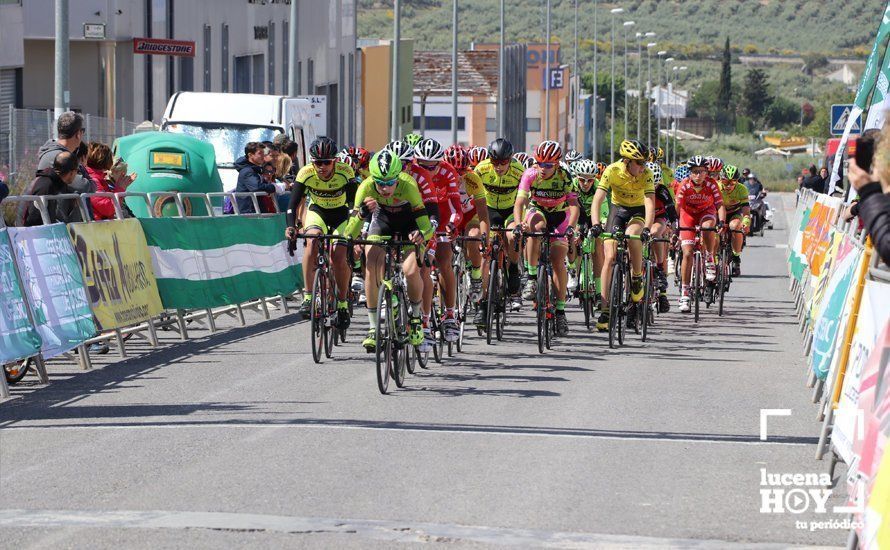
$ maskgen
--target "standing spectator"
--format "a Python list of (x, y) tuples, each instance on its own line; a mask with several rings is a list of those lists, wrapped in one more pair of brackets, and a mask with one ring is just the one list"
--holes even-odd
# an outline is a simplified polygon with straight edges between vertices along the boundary
[(819, 176), (822, 181), (822, 185), (823, 193), (827, 193), (829, 188), (830, 182), (830, 175), (826, 167), (822, 167), (819, 172)]
[(816, 166), (811, 165), (808, 170), (808, 176), (805, 177), (802, 183), (802, 187), (805, 189), (810, 189), (817, 193), (824, 194), (826, 190), (825, 191), (824, 181), (817, 173)]
[(289, 174), (295, 177), (301, 167), (298, 162), (299, 146), (296, 142), (289, 140), (284, 144), (282, 146), (282, 156), (286, 156), (290, 159), (291, 163)]
[[(87, 170), (97, 186), (97, 192), (125, 192), (136, 177), (135, 173), (127, 175), (127, 164), (120, 159), (115, 164), (109, 145), (94, 142), (90, 144), (87, 160)], [(115, 219), (116, 215), (113, 199), (107, 197), (90, 197), (94, 220)]]
[(851, 157), (848, 164), (848, 174), (851, 185), (857, 192), (859, 196), (859, 201), (857, 206), (858, 214), (871, 240), (875, 250), (886, 265), (890, 266), (890, 137), (890, 121), (884, 125), (881, 138), (876, 142), (872, 172), (867, 172), (858, 166), (855, 159)]
[[(46, 196), (58, 195), (72, 192), (70, 185), (78, 175), (78, 164), (75, 155), (67, 150), (56, 155), (50, 168), (38, 171), (37, 175), (29, 187), (31, 195)], [(62, 208), (58, 201), (48, 201), (47, 204), (50, 223), (61, 222), (82, 221), (78, 219), (69, 219), (69, 213)], [(23, 226), (36, 226), (43, 225), (43, 220), (37, 206), (33, 203), (26, 203), (24, 214), (20, 221)]]
[[(75, 153), (83, 141), (84, 129), (84, 116), (71, 111), (61, 114), (57, 122), (57, 128), (58, 140), (49, 140), (39, 149), (37, 169), (38, 172), (52, 168), (56, 156), (65, 151)], [(70, 187), (76, 192), (94, 192), (95, 188), (90, 180), (81, 176), (74, 179)]]
[[(261, 175), (265, 154), (265, 148), (261, 142), (249, 142), (245, 147), (245, 155), (235, 161), (234, 166), (238, 171), (238, 178), (235, 193), (265, 192), (274, 194), (276, 190), (275, 185), (264, 181)], [(239, 210), (241, 214), (255, 213), (252, 197), (244, 196), (236, 199)]]
[(278, 190), (277, 200), (279, 212), (286, 212), (289, 205), (289, 200), (294, 181), (294, 177), (291, 172), (292, 166), (292, 159), (286, 154), (280, 154), (276, 167), (276, 186)]
[(0, 203), (4, 199), (9, 195), (9, 188), (8, 186), (2, 178), (0, 178)]

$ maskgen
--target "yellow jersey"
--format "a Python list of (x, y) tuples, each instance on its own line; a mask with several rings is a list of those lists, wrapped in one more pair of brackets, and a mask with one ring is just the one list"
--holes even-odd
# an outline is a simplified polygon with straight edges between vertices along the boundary
[(352, 167), (340, 162), (336, 162), (334, 172), (326, 182), (319, 177), (315, 165), (310, 163), (302, 167), (296, 176), (295, 183), (308, 195), (312, 205), (318, 208), (331, 209), (347, 206), (347, 188), (355, 177)]
[(512, 159), (508, 172), (503, 176), (498, 176), (490, 159), (485, 159), (476, 166), (475, 172), (479, 177), (486, 193), (486, 203), (488, 207), (499, 210), (512, 209), (516, 201), (517, 193), (524, 169), (518, 161)]
[(653, 173), (647, 167), (637, 178), (633, 177), (627, 169), (627, 165), (622, 159), (609, 165), (604, 171), (599, 181), (597, 188), (605, 191), (609, 194), (612, 204), (625, 207), (637, 207), (644, 206), (645, 195), (654, 195), (655, 190)]

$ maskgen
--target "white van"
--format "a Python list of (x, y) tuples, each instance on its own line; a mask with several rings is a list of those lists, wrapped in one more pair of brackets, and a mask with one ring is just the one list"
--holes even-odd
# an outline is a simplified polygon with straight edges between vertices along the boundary
[(297, 164), (302, 167), (308, 159), (308, 147), (315, 138), (311, 99), (255, 94), (192, 92), (179, 92), (170, 97), (161, 124), (161, 131), (184, 133), (212, 144), (215, 150), (217, 164), (224, 191), (232, 191), (236, 187), (238, 175), (232, 164), (244, 154), (244, 146), (250, 141), (272, 141), (276, 135), (284, 133), (299, 145)]

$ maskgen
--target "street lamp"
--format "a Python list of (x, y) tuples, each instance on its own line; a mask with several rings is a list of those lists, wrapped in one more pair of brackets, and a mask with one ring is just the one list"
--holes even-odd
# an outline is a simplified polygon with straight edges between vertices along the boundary
[[(660, 88), (661, 78), (661, 72), (657, 66), (656, 71), (656, 78), (658, 79), (658, 83), (656, 87), (656, 107), (655, 111), (657, 124), (657, 130), (656, 143), (659, 148), (660, 146), (661, 116), (661, 92)], [(657, 52), (657, 57), (662, 58), (667, 55), (667, 50), (662, 50)]]
[[(640, 139), (641, 135), (642, 107), (643, 90), (642, 85), (642, 39), (655, 36), (654, 32), (641, 33), (636, 33), (638, 50), (638, 101), (637, 124), (637, 139)], [(648, 53), (648, 46), (647, 48), (647, 55)]]
[(650, 102), (652, 85), (651, 84), (651, 50), (657, 46), (657, 42), (651, 42), (647, 44), (647, 70), (648, 72), (647, 76), (646, 93), (647, 97), (646, 101), (647, 115), (646, 119), (647, 121), (647, 143), (651, 145), (651, 111)]
[[(674, 118), (672, 126), (673, 144), (672, 152), (673, 152), (673, 164), (676, 165), (677, 147), (677, 122), (675, 117), (671, 117)], [(685, 71), (689, 68), (686, 66), (674, 66), (672, 70), (675, 73)], [(673, 106), (673, 89), (672, 91), (673, 79), (668, 85), (669, 97), (671, 97), (671, 106)], [(666, 156), (666, 160), (671, 161), (669, 152)], [(673, 109), (670, 110), (673, 114)], [(670, 140), (667, 141), (670, 145)]]
[(592, 157), (594, 161), (598, 161), (598, 102), (598, 22), (597, 18), (598, 6), (598, 1), (594, 0), (594, 52), (593, 56), (594, 62), (594, 68), (593, 72), (594, 76), (593, 89), (593, 118), (592, 125), (593, 129), (592, 136), (592, 145), (593, 153)]
[(610, 162), (614, 162), (614, 130), (615, 108), (615, 57), (614, 53), (615, 49), (614, 37), (615, 33), (615, 28), (614, 24), (615, 20), (614, 16), (623, 13), (623, 8), (614, 8), (610, 10), (611, 18), (610, 32), (611, 38), (611, 74), (610, 78), (611, 82), (611, 98), (610, 139)]
[(628, 74), (627, 51), (627, 36), (628, 28), (633, 27), (636, 23), (633, 21), (626, 21), (623, 23), (624, 29), (624, 102), (624, 139), (626, 140), (628, 136), (627, 134), (628, 118), (628, 103), (627, 99), (628, 93)]
[(572, 129), (572, 145), (575, 150), (583, 150), (577, 143), (578, 138), (579, 114), (580, 76), (578, 69), (578, 0), (574, 0), (574, 44), (573, 61), (574, 63), (573, 72), (575, 83), (573, 90), (574, 99), (573, 100), (574, 123)]
[(546, 7), (546, 42), (545, 65), (545, 111), (544, 115), (545, 121), (545, 125), (543, 135), (543, 140), (549, 140), (550, 136), (550, 77), (551, 31), (551, 0), (547, 0)]

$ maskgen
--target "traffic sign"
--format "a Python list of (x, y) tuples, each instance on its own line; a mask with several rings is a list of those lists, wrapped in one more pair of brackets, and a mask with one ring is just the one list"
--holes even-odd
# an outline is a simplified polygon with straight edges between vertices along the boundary
[[(831, 108), (831, 116), (830, 131), (832, 135), (838, 136), (843, 135), (845, 129), (850, 115), (854, 105), (850, 104), (834, 104)], [(853, 125), (851, 131), (854, 134), (860, 134), (862, 125), (861, 112)]]

